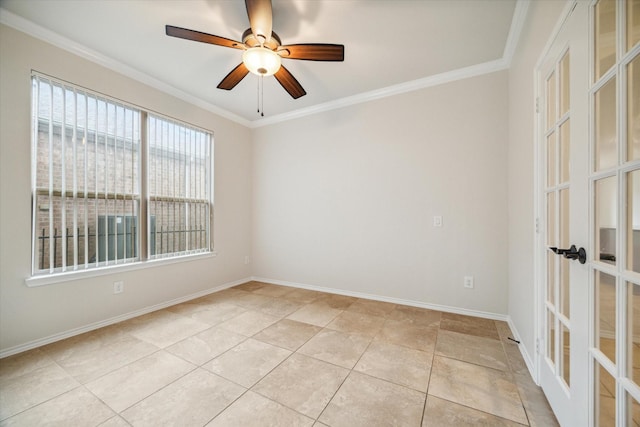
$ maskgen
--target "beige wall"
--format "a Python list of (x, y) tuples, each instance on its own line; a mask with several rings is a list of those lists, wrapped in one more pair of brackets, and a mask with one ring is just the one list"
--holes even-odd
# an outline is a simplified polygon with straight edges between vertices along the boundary
[(509, 276), (509, 314), (531, 359), (535, 354), (535, 308), (533, 303), (536, 291), (534, 280), (534, 228), (535, 224), (534, 205), (534, 122), (535, 116), (534, 75), (536, 64), (566, 3), (562, 1), (534, 1), (530, 3), (526, 24), (521, 35), (509, 72), (509, 146), (508, 150), (509, 250), (508, 266)]
[[(39, 340), (229, 283), (252, 275), (271, 279), (511, 316), (531, 356), (534, 348), (533, 275), (533, 69), (564, 2), (531, 2), (528, 18), (511, 69), (251, 130), (4, 26), (0, 26), (0, 296), (0, 352)], [(23, 283), (30, 270), (30, 69), (34, 69), (215, 131), (216, 257), (34, 288)], [(470, 291), (461, 286), (464, 275), (474, 275), (476, 288)], [(112, 282), (124, 279), (125, 294), (112, 295)], [(444, 227), (432, 227), (433, 215), (443, 215)], [(253, 264), (244, 266), (244, 255), (252, 255)]]
[[(254, 133), (253, 169), (254, 173), (253, 251), (255, 276), (289, 282), (499, 314), (507, 314), (507, 71), (501, 71), (256, 129)], [(465, 275), (475, 276), (475, 290), (464, 289), (462, 282)], [(433, 215), (443, 215), (443, 228), (433, 227)]]
[[(244, 258), (251, 251), (251, 131), (244, 127), (64, 51), (0, 24), (0, 321), (0, 353), (22, 345), (119, 316), (246, 278), (251, 276), (250, 265), (244, 265)], [(62, 79), (213, 131), (215, 139), (215, 219), (214, 226), (216, 257), (113, 274), (38, 287), (26, 287), (24, 280), (30, 273), (30, 202), (30, 74), (32, 69)], [(113, 295), (113, 283), (116, 279), (125, 281), (124, 294)]]

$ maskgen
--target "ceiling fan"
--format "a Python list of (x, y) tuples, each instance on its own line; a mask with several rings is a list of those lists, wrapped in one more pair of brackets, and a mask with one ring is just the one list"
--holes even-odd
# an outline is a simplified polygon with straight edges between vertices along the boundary
[(188, 29), (166, 25), (166, 34), (169, 36), (232, 48), (244, 51), (242, 62), (227, 75), (218, 85), (219, 89), (231, 90), (250, 72), (259, 76), (268, 76), (273, 75), (286, 91), (295, 99), (303, 96), (307, 93), (296, 79), (281, 63), (281, 58), (290, 59), (321, 61), (344, 61), (344, 45), (315, 43), (283, 45), (278, 35), (272, 31), (272, 9), (271, 0), (244, 0), (250, 24), (250, 28), (244, 31), (241, 42), (214, 35)]

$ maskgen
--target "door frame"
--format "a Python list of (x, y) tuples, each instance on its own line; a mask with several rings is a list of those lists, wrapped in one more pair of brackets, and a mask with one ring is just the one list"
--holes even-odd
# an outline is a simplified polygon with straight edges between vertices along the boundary
[[(570, 44), (555, 45), (565, 25), (585, 25), (584, 40), (580, 40), (578, 44), (588, 44), (588, 10), (585, 14), (585, 22), (567, 23), (577, 6), (585, 7), (584, 2), (577, 0), (567, 0), (565, 5), (533, 69), (535, 109), (534, 114), (534, 209), (535, 213), (534, 248), (534, 319), (535, 331), (534, 380), (541, 385), (546, 354), (545, 329), (547, 321), (546, 316), (546, 241), (546, 182), (546, 144), (542, 143), (547, 132), (544, 99), (545, 87), (544, 83), (548, 70), (542, 68), (551, 61), (556, 62), (570, 48)], [(588, 378), (581, 378), (576, 381), (576, 375), (572, 375), (571, 386), (568, 390), (564, 384), (548, 391), (557, 395), (547, 396), (552, 408), (564, 402), (570, 402), (571, 411), (590, 404), (588, 400)], [(570, 267), (571, 306), (579, 303), (590, 305), (590, 295), (587, 289), (581, 294), (574, 293), (576, 276), (586, 278), (588, 283), (583, 286), (591, 287), (588, 264), (577, 266), (572, 263)], [(581, 198), (582, 202), (589, 204), (588, 181), (577, 183), (571, 179), (570, 205), (572, 212), (575, 198)], [(570, 320), (572, 342), (579, 323), (590, 335), (589, 312), (580, 313), (572, 308)], [(576, 226), (579, 235), (586, 233), (584, 242), (574, 242), (574, 237), (570, 236), (571, 243), (582, 243), (585, 247), (590, 248), (589, 227), (590, 217)], [(586, 115), (588, 108), (588, 98), (585, 90), (583, 106), (574, 106), (574, 93), (570, 94), (572, 100), (571, 111), (572, 124), (576, 121), (574, 117), (576, 108)], [(586, 425), (590, 408), (586, 413), (574, 414), (573, 422), (579, 422), (575, 425)], [(577, 357), (571, 357), (572, 371), (582, 365)], [(580, 168), (586, 180), (588, 166), (585, 162)], [(572, 125), (571, 148), (574, 150), (574, 134)], [(584, 69), (584, 81), (588, 80), (588, 69)], [(556, 353), (562, 354), (563, 348), (556, 348)], [(572, 343), (572, 353), (577, 350)], [(556, 330), (555, 335), (561, 334), (561, 330)], [(550, 58), (551, 53), (558, 57)], [(577, 231), (570, 229), (572, 235)], [(574, 54), (572, 46), (571, 53), (572, 58)], [(584, 65), (588, 66), (588, 57)], [(588, 142), (585, 149), (589, 150)], [(559, 281), (555, 286), (560, 287)], [(570, 216), (575, 217), (573, 211)], [(558, 393), (565, 393), (561, 397)], [(557, 416), (561, 414), (555, 411)]]

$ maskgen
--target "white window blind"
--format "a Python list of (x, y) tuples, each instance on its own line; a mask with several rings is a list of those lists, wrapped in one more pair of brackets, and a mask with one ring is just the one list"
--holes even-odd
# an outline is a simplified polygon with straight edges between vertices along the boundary
[(32, 196), (33, 200), (32, 227), (32, 275), (44, 275), (138, 262), (148, 259), (196, 254), (211, 250), (212, 185), (212, 137), (210, 133), (178, 121), (163, 118), (117, 100), (35, 73), (32, 77)]
[(197, 253), (209, 250), (210, 234), (210, 187), (211, 141), (210, 134), (184, 124), (150, 114), (148, 115), (149, 161), (148, 165), (149, 183), (149, 215), (150, 221), (149, 236), (150, 258), (157, 258), (173, 255)]

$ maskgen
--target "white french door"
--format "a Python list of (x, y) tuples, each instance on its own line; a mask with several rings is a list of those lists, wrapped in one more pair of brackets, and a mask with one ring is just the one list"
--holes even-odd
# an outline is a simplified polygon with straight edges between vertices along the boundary
[(590, 11), (591, 36), (591, 53), (589, 87), (589, 100), (591, 120), (590, 136), (592, 157), (589, 166), (589, 180), (591, 192), (593, 257), (590, 272), (592, 282), (591, 293), (590, 375), (592, 379), (590, 420), (593, 426), (640, 426), (640, 310), (640, 0), (599, 0), (592, 2)]
[(540, 62), (537, 70), (538, 90), (538, 133), (541, 199), (544, 234), (540, 237), (539, 254), (543, 266), (545, 286), (541, 290), (541, 324), (538, 361), (540, 383), (561, 425), (566, 426), (587, 426), (588, 383), (585, 377), (588, 370), (588, 265), (584, 256), (589, 245), (588, 157), (588, 98), (586, 89), (588, 80), (587, 36), (588, 32), (588, 6), (583, 3), (574, 3), (553, 42)]
[(544, 231), (538, 241), (538, 252), (544, 284), (540, 289), (538, 370), (540, 382), (561, 426), (640, 426), (640, 264), (640, 0), (584, 0), (572, 4), (560, 29), (536, 69), (540, 110), (538, 115), (539, 175), (539, 207)]

